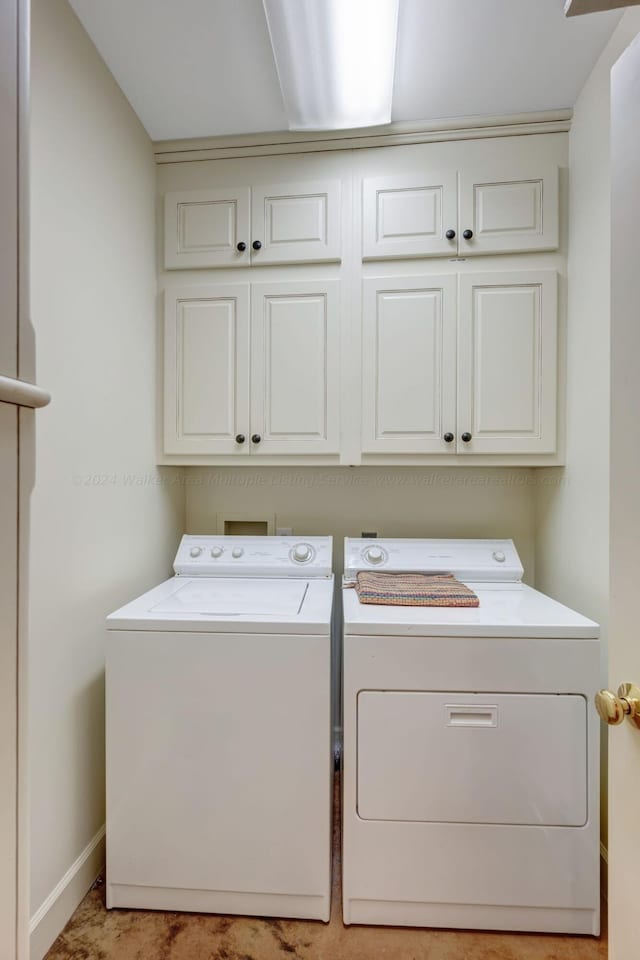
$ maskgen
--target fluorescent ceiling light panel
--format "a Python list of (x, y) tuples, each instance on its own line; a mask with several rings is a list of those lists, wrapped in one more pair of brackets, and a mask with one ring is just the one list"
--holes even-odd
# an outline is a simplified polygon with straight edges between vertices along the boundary
[(283, 99), (291, 130), (328, 130), (380, 125), (390, 123), (394, 74), (399, 0), (263, 0)]

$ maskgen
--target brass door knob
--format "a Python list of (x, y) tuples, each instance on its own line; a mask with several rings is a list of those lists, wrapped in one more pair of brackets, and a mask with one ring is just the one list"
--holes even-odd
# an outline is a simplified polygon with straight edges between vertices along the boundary
[(602, 721), (610, 725), (620, 725), (626, 717), (640, 730), (640, 688), (634, 684), (624, 683), (619, 686), (617, 696), (608, 690), (600, 690), (595, 697), (595, 706)]

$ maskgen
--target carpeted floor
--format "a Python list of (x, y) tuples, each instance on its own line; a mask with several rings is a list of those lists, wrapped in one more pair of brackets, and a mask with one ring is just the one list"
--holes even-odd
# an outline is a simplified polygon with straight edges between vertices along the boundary
[(87, 895), (44, 960), (379, 960), (519, 960), (604, 960), (607, 956), (606, 929), (600, 938), (547, 935), (508, 934), (407, 928), (343, 926), (341, 916), (339, 820), (336, 816), (334, 833), (333, 891), (331, 920), (329, 924), (311, 921), (268, 920), (242, 917), (104, 909), (104, 885), (99, 882)]

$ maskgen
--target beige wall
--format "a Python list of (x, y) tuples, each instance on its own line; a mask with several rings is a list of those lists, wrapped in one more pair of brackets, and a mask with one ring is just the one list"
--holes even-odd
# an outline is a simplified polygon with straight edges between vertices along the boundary
[(330, 535), (334, 536), (335, 572), (342, 573), (342, 541), (345, 536), (359, 536), (362, 531), (376, 531), (380, 537), (513, 537), (520, 552), (530, 581), (534, 575), (534, 497), (535, 471), (531, 469), (429, 468), (398, 467), (274, 468), (188, 468), (186, 487), (186, 532), (216, 533), (217, 518), (245, 512), (256, 519), (275, 517), (276, 527), (293, 527), (293, 533), (300, 535)]
[[(36, 331), (38, 378), (53, 393), (52, 405), (37, 415), (37, 484), (32, 503), (29, 663), (32, 914), (40, 908), (104, 823), (104, 614), (168, 575), (178, 536), (182, 533), (184, 497), (172, 471), (155, 468), (154, 427), (156, 281), (154, 255), (155, 172), (150, 141), (65, 0), (33, 0), (32, 205), (32, 311)], [(54, 926), (59, 907), (51, 905)]]
[(539, 485), (536, 494), (536, 586), (602, 623), (602, 681), (607, 682), (607, 648), (609, 553), (609, 451), (610, 245), (609, 86), (610, 67), (640, 29), (640, 10), (626, 12), (582, 91), (575, 106), (570, 138), (570, 169), (567, 351), (566, 468), (541, 472), (541, 479), (557, 477), (564, 482)]

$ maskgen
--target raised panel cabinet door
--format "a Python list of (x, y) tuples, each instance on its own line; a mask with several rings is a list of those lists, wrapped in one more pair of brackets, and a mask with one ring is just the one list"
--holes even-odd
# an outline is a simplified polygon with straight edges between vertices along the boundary
[(168, 454), (210, 454), (241, 455), (249, 452), (249, 284), (231, 285), (220, 284), (176, 288), (165, 291), (165, 314), (164, 451)]
[[(526, 165), (515, 163), (480, 166), (461, 167), (459, 175), (459, 249), (461, 255), (514, 253), (557, 249), (559, 244), (559, 170), (556, 163), (531, 161)], [(469, 231), (473, 236), (465, 238)]]
[(251, 258), (252, 265), (286, 263), (337, 261), (341, 260), (341, 184), (339, 180), (282, 183), (275, 185), (257, 185), (252, 188), (252, 213)]
[[(383, 259), (457, 255), (457, 173), (455, 169), (445, 171), (426, 168), (413, 174), (388, 177), (364, 178), (362, 189), (363, 233), (362, 259)], [(447, 231), (454, 233), (454, 237), (446, 238)]]
[(458, 381), (458, 415), (457, 452), (463, 454), (550, 454), (556, 452), (557, 386), (557, 273), (550, 269), (461, 275), (459, 285)]
[(340, 360), (339, 355), (339, 281), (316, 281), (252, 284), (251, 372), (251, 451), (253, 455), (286, 454), (338, 454), (340, 446), (339, 409)]
[(165, 269), (183, 269), (246, 266), (250, 263), (250, 188), (230, 188), (225, 189), (170, 192), (165, 195)]
[(401, 277), (373, 278), (363, 280), (363, 366), (362, 453), (416, 454), (455, 453), (456, 355), (456, 276)]

